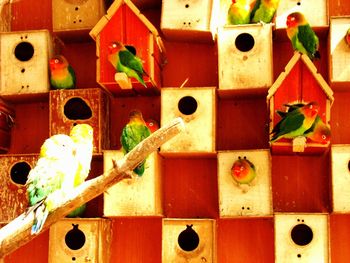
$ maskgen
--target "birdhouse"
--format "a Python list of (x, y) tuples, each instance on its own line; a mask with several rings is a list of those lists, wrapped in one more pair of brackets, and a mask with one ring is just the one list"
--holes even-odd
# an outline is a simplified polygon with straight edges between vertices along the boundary
[(76, 218), (74, 219), (63, 219), (51, 226), (49, 236), (49, 263), (74, 262), (91, 262), (102, 263), (109, 262), (110, 256), (111, 228), (111, 220), (99, 218), (89, 219), (85, 218), (83, 219)]
[(329, 237), (328, 230), (328, 214), (275, 214), (275, 222), (274, 226), (275, 230), (275, 263), (282, 263), (286, 262), (290, 263), (299, 262), (305, 263), (314, 262), (329, 262), (329, 258), (328, 251), (329, 251), (328, 242)]
[[(152, 153), (146, 160), (145, 167), (145, 171), (142, 176), (131, 179), (125, 179), (107, 190), (104, 195), (104, 216), (110, 217), (115, 216), (156, 216), (162, 215), (161, 196), (160, 166), (158, 153)], [(113, 164), (112, 160), (117, 160), (123, 158), (124, 154), (120, 151), (112, 150), (103, 151), (104, 159), (104, 172), (106, 172), (112, 168), (113, 168)]]
[(290, 13), (295, 12), (301, 12), (306, 18), (309, 23), (313, 28), (317, 30), (323, 28), (325, 29), (328, 28), (328, 5), (327, 0), (312, 1), (306, 0), (287, 0), (283, 1), (280, 1), (278, 8), (275, 15), (276, 17), (275, 19), (276, 29), (286, 29), (286, 23), (287, 17)]
[[(161, 86), (161, 69), (163, 62), (164, 46), (156, 28), (151, 23), (136, 7), (130, 0), (115, 0), (108, 10), (106, 15), (102, 17), (96, 25), (90, 32), (91, 37), (96, 41), (97, 69), (97, 82), (104, 88), (110, 92), (117, 95), (138, 93), (143, 94), (159, 94), (159, 90)], [(128, 78), (124, 72), (116, 72), (115, 67), (108, 61), (108, 47), (111, 43), (117, 41), (122, 43), (126, 46), (141, 59), (143, 68), (146, 74), (143, 77), (146, 87), (133, 78)]]
[(49, 107), (50, 114), (49, 118), (50, 122), (50, 136), (58, 133), (69, 134), (72, 127), (77, 124), (86, 123), (92, 126), (93, 130), (93, 153), (101, 153), (103, 149), (108, 149), (110, 144), (109, 135), (109, 100), (104, 91), (98, 88), (91, 88), (89, 89), (52, 90), (50, 92), (50, 109)]
[[(284, 71), (278, 77), (268, 92), (267, 100), (270, 112), (270, 120), (269, 127), (271, 133), (275, 126), (281, 119), (277, 111), (287, 112), (288, 108), (285, 104), (290, 104), (316, 102), (319, 106), (318, 115), (324, 124), (329, 126), (330, 118), (330, 109), (334, 99), (333, 92), (321, 75), (317, 73), (317, 69), (307, 55), (302, 55), (296, 51), (293, 56), (286, 66)], [(288, 139), (282, 138), (270, 143), (271, 148), (273, 153), (290, 153), (294, 152), (317, 153), (323, 153), (329, 146), (329, 142), (324, 144), (301, 136), (294, 139)]]
[(33, 95), (36, 94), (48, 93), (50, 87), (49, 84), (49, 79), (48, 62), (51, 55), (52, 47), (49, 31), (45, 30), (35, 30), (37, 31), (10, 32), (0, 33), (0, 65), (1, 69), (0, 74), (0, 95), (8, 97), (12, 95), (27, 94)]
[(3, 1), (0, 6), (0, 32), (7, 32), (11, 31), (11, 5), (10, 1), (4, 2), (6, 1)]
[(61, 37), (63, 38), (72, 37), (77, 38), (88, 37), (88, 33), (105, 13), (104, 1), (100, 0), (83, 0), (85, 1), (77, 0), (52, 0), (52, 23), (53, 31)]
[(212, 0), (162, 0), (161, 24), (160, 26), (162, 31), (166, 38), (172, 39), (196, 41), (208, 42), (212, 42), (213, 40), (211, 25), (212, 7)]
[(2, 223), (11, 221), (25, 211), (28, 206), (28, 201), (25, 184), (26, 184), (29, 172), (35, 166), (38, 156), (39, 155), (34, 154), (16, 155), (0, 155), (0, 185), (1, 189), (0, 208), (0, 221)]
[[(264, 93), (273, 84), (273, 70), (272, 47), (272, 24), (246, 24), (248, 25), (225, 26), (218, 29), (218, 69), (219, 83), (218, 90), (220, 95), (232, 93), (246, 93), (257, 92)], [(257, 72), (264, 72), (264, 74), (257, 74)]]
[(350, 47), (345, 40), (345, 37), (350, 26), (350, 15), (345, 17), (331, 17), (330, 22), (329, 45), (330, 43), (329, 54), (329, 63), (330, 61), (329, 70), (330, 82), (331, 86), (335, 88), (348, 89), (350, 82), (350, 66), (348, 62), (350, 58)]
[(162, 125), (169, 122), (176, 117), (182, 117), (185, 123), (186, 129), (180, 134), (182, 135), (173, 138), (161, 146), (161, 154), (168, 154), (203, 155), (211, 155), (215, 154), (216, 100), (215, 91), (215, 87), (202, 87), (198, 88), (163, 88), (161, 91), (161, 121)]
[(162, 262), (171, 263), (179, 263), (186, 262), (190, 263), (195, 262), (216, 262), (216, 251), (215, 244), (216, 237), (215, 228), (216, 230), (215, 220), (209, 219), (163, 219), (162, 242)]
[(350, 145), (340, 144), (335, 144), (331, 146), (331, 160), (332, 182), (332, 206), (334, 212), (346, 213), (350, 213)]
[[(221, 217), (248, 216), (265, 216), (273, 214), (272, 204), (271, 181), (271, 162), (269, 150), (249, 150), (241, 151), (230, 151), (218, 152), (218, 169), (219, 212)], [(241, 183), (233, 178), (232, 173), (233, 164), (240, 158), (245, 158), (254, 165), (255, 174), (256, 174), (252, 181)]]
[(9, 149), (11, 145), (11, 130), (14, 124), (15, 114), (14, 110), (13, 109), (10, 104), (9, 104), (3, 100), (0, 99), (0, 153), (6, 153)]

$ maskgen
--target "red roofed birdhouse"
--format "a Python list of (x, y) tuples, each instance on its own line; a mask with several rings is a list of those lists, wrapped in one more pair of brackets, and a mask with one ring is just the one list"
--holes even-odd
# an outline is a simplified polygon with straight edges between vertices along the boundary
[[(271, 132), (276, 125), (282, 118), (281, 114), (285, 114), (291, 108), (286, 105), (306, 104), (310, 102), (316, 102), (319, 106), (316, 119), (319, 121), (317, 125), (326, 125), (329, 133), (330, 109), (334, 99), (333, 92), (321, 75), (317, 73), (317, 69), (307, 55), (302, 55), (296, 51), (294, 55), (285, 67), (285, 71), (281, 73), (268, 92), (267, 101), (269, 105), (270, 115), (270, 122), (269, 127)], [(308, 133), (293, 139), (280, 138), (270, 143), (273, 153), (290, 153), (294, 152), (317, 153), (322, 153), (329, 145), (329, 140), (320, 140), (324, 138), (323, 133), (319, 133), (323, 135), (319, 138), (315, 138), (314, 133)], [(318, 130), (316, 127), (313, 131)]]
[[(129, 0), (116, 0), (109, 8), (106, 15), (102, 17), (96, 25), (89, 33), (96, 42), (97, 68), (97, 82), (104, 88), (117, 95), (138, 93), (151, 95), (158, 94), (161, 84), (161, 76), (162, 56), (164, 51), (162, 41), (157, 30), (145, 16), (141, 14), (134, 4)], [(109, 45), (114, 42), (120, 42), (126, 46), (128, 50), (135, 54), (141, 59), (143, 68), (146, 74), (143, 77), (146, 87), (134, 78), (128, 78), (125, 73), (117, 72), (115, 68), (108, 59), (109, 51)]]
[(0, 223), (8, 222), (12, 220), (18, 216), (25, 211), (28, 206), (28, 201), (25, 184), (26, 184), (29, 172), (35, 166), (38, 156), (37, 154), (27, 154), (23, 155), (0, 155), (0, 189), (1, 187), (0, 196)]
[(90, 88), (88, 89), (54, 90), (50, 91), (50, 136), (58, 133), (69, 134), (72, 127), (77, 124), (84, 123), (91, 125), (93, 129), (93, 153), (101, 153), (103, 149), (108, 149), (110, 144), (109, 137), (109, 101), (107, 96), (103, 90), (99, 88)]

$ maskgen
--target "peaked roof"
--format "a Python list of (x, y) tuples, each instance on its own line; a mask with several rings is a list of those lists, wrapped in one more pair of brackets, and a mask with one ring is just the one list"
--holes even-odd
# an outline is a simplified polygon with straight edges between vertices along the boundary
[(297, 63), (300, 59), (305, 65), (308, 68), (312, 75), (320, 86), (329, 100), (331, 101), (331, 103), (334, 101), (333, 92), (329, 85), (327, 83), (322, 76), (322, 75), (317, 72), (317, 69), (313, 63), (307, 55), (303, 54), (300, 53), (296, 51), (291, 59), (285, 67), (285, 71), (281, 73), (273, 84), (268, 91), (267, 100), (270, 100), (272, 96), (274, 96), (275, 93), (289, 74), (293, 68)]
[(155, 27), (140, 11), (132, 2), (131, 0), (115, 0), (108, 9), (106, 15), (105, 15), (101, 18), (90, 32), (90, 36), (96, 41), (97, 40), (100, 33), (109, 22), (114, 15), (120, 7), (124, 4), (126, 4), (130, 9), (144, 24), (147, 28), (153, 35), (159, 48), (162, 53), (165, 51), (164, 45), (159, 35), (158, 31)]

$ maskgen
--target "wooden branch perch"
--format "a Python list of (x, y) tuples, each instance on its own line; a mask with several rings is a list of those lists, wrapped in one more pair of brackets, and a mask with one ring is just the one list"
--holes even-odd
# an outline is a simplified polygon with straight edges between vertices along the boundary
[[(75, 189), (68, 191), (63, 189), (55, 192), (61, 191), (64, 198), (58, 201), (53, 210), (49, 215), (43, 228), (42, 233), (53, 224), (63, 218), (72, 211), (92, 199), (101, 194), (113, 185), (126, 178), (130, 178), (129, 171), (131, 171), (143, 160), (151, 153), (156, 150), (167, 141), (179, 133), (184, 129), (184, 124), (181, 118), (176, 118), (167, 125), (162, 127), (147, 138), (121, 159), (115, 162), (116, 166), (103, 174), (95, 178), (85, 182)], [(0, 229), (0, 259), (32, 240), (35, 236), (31, 235), (31, 230), (34, 220), (34, 211), (28, 214), (24, 213)]]

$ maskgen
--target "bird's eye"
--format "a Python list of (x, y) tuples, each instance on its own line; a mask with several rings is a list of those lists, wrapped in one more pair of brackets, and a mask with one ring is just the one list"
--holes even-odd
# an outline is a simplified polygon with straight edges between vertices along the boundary
[(54, 61), (56, 64), (60, 62), (58, 61), (60, 60), (56, 59)]

